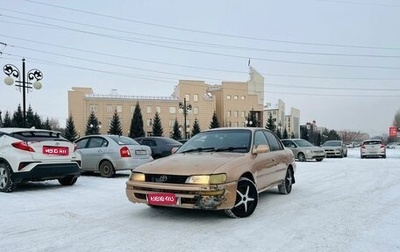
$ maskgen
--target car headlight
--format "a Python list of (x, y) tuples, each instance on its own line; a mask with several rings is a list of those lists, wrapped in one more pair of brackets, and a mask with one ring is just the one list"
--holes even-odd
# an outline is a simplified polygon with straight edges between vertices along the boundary
[(310, 150), (306, 150), (307, 155), (308, 154), (311, 154), (313, 152)]
[(186, 183), (197, 184), (220, 184), (225, 182), (227, 177), (225, 173), (221, 174), (205, 175), (198, 175), (190, 176), (186, 181)]
[(144, 182), (145, 180), (145, 175), (142, 173), (132, 172), (130, 176), (129, 180), (134, 181)]

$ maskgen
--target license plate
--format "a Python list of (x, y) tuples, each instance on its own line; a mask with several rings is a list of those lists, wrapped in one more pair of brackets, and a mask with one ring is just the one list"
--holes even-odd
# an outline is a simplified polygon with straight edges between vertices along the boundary
[(69, 155), (69, 151), (68, 147), (52, 146), (43, 146), (43, 154), (54, 155), (67, 156)]
[(144, 150), (135, 150), (135, 154), (138, 155), (145, 155), (148, 153)]
[(177, 201), (175, 194), (169, 193), (151, 193), (153, 194), (148, 194), (147, 197), (148, 203), (152, 205), (176, 205)]

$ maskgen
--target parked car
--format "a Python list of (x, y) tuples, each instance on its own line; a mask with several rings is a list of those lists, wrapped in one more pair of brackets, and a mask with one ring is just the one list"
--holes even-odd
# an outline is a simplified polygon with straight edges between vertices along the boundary
[(321, 145), (321, 148), (324, 149), (325, 152), (327, 157), (341, 157), (339, 158), (347, 157), (347, 154), (348, 150), (343, 141), (339, 140), (329, 140), (327, 141)]
[(400, 149), (400, 142), (391, 142), (393, 143), (389, 143), (386, 147), (388, 149)]
[(363, 142), (360, 149), (360, 154), (361, 158), (372, 157), (379, 157), (386, 158), (386, 147), (382, 141), (383, 140), (377, 139), (370, 139), (363, 141)]
[(183, 144), (171, 138), (165, 137), (161, 137), (151, 136), (149, 137), (139, 137), (134, 139), (142, 145), (146, 145), (150, 147), (152, 151), (152, 156), (155, 160), (156, 159), (168, 156), (172, 154), (171, 150), (175, 147), (179, 147)]
[(77, 152), (82, 156), (82, 171), (89, 172), (100, 172), (101, 177), (112, 177), (116, 171), (126, 170), (130, 170), (134, 169), (140, 165), (153, 161), (151, 154), (151, 149), (147, 146), (140, 145), (140, 144), (131, 138), (125, 136), (113, 135), (89, 135), (78, 139), (74, 142), (77, 144)]
[(321, 148), (313, 145), (313, 144), (303, 139), (283, 139), (281, 140), (285, 147), (286, 147), (292, 150), (295, 158), (299, 161), (301, 162), (305, 161), (310, 160), (322, 161), (326, 156), (325, 150)]
[(81, 172), (80, 167), (81, 160), (80, 155), (75, 152), (75, 145), (62, 137), (60, 132), (45, 130), (21, 128), (0, 128), (0, 192), (12, 192), (19, 183), (30, 181), (40, 181), (57, 179), (61, 185), (67, 186), (75, 184)]
[(277, 136), (272, 132), (266, 129), (253, 127), (241, 128), (228, 127), (230, 128), (217, 128), (200, 132), (191, 138), (172, 155), (142, 166), (133, 171), (126, 184), (126, 196), (132, 203), (142, 203), (154, 206), (161, 206), (193, 209), (216, 210), (224, 210), (228, 216), (237, 218), (250, 216), (256, 209), (260, 193), (277, 185), (280, 194), (289, 194), (295, 181), (294, 175), (296, 168), (293, 152), (289, 149), (285, 148)]

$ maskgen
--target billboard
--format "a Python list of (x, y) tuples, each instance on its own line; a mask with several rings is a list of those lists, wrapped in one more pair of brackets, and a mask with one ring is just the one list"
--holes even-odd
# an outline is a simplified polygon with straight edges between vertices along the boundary
[(398, 131), (398, 127), (394, 126), (390, 126), (392, 127), (389, 127), (389, 137), (397, 137)]

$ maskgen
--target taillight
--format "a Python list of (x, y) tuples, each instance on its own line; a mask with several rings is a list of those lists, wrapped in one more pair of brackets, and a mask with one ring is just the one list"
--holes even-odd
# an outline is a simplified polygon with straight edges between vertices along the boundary
[(78, 144), (74, 143), (74, 153), (77, 149), (77, 145)]
[(385, 145), (383, 144), (381, 144), (380, 148), (385, 148)]
[(128, 147), (125, 146), (121, 148), (120, 151), (120, 156), (123, 157), (131, 157), (131, 155), (130, 151)]
[(24, 142), (20, 141), (22, 142), (17, 142), (10, 144), (14, 147), (18, 149), (30, 152), (35, 152), (33, 148), (29, 146), (26, 142)]
[(365, 145), (363, 144), (362, 143), (361, 148), (365, 148)]

